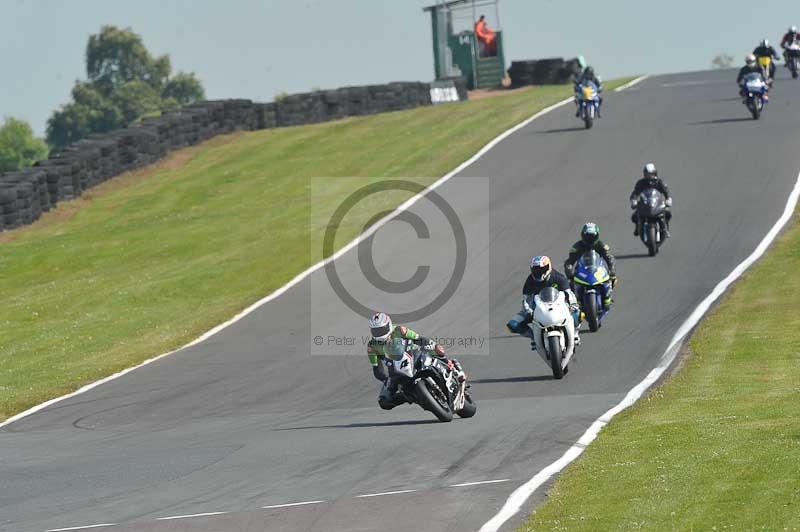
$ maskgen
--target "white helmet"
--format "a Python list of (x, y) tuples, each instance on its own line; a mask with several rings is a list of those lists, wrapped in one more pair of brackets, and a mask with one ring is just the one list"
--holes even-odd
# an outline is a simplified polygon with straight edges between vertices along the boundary
[(750, 53), (745, 56), (745, 64), (748, 66), (752, 66), (756, 63), (756, 58), (754, 54)]
[(393, 328), (391, 319), (387, 314), (380, 312), (375, 314), (370, 318), (369, 322), (372, 338), (378, 341), (386, 341), (391, 335)]
[(653, 177), (657, 176), (657, 170), (655, 166), (652, 162), (650, 162), (645, 165), (643, 169), (643, 177)]
[(767, 40), (766, 38), (761, 41), (761, 46), (765, 47), (769, 47), (770, 44), (769, 43), (768, 38)]
[(793, 33), (797, 33), (797, 26), (793, 25), (792, 25), (789, 30), (789, 32)]

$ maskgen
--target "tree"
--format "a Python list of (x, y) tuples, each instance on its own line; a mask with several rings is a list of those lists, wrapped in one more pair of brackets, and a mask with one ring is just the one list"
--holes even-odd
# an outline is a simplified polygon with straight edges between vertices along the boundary
[(725, 69), (730, 68), (733, 64), (734, 58), (727, 54), (718, 54), (712, 61), (712, 67), (719, 69)]
[(203, 86), (193, 73), (188, 74), (180, 72), (171, 77), (171, 63), (168, 55), (153, 57), (144, 45), (142, 39), (129, 28), (121, 29), (114, 26), (103, 26), (98, 34), (89, 36), (85, 54), (88, 82), (76, 81), (72, 91), (72, 101), (62, 106), (51, 115), (47, 127), (47, 140), (53, 149), (60, 150), (67, 144), (85, 137), (92, 133), (103, 132), (123, 126), (151, 113), (187, 104), (204, 98)]
[(187, 74), (180, 72), (169, 80), (163, 90), (162, 95), (162, 99), (172, 99), (181, 105), (185, 105), (197, 101), (205, 99), (205, 94), (201, 83), (196, 77), (194, 73)]
[(7, 117), (0, 129), (0, 172), (13, 171), (29, 166), (35, 161), (43, 159), (47, 156), (47, 146), (43, 140), (35, 137), (29, 124), (23, 120)]

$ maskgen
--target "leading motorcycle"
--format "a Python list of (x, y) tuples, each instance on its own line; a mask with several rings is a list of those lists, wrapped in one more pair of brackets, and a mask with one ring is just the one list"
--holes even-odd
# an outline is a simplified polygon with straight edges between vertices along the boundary
[(578, 85), (576, 97), (580, 107), (580, 118), (584, 121), (586, 130), (592, 127), (599, 108), (599, 93), (597, 85), (592, 81), (585, 81)]
[(645, 189), (639, 196), (635, 205), (639, 235), (641, 240), (648, 248), (649, 256), (654, 256), (658, 253), (660, 246), (663, 242), (662, 236), (664, 228), (666, 227), (666, 198), (660, 191), (654, 188)]
[(594, 250), (589, 250), (580, 257), (575, 266), (573, 277), (574, 290), (579, 303), (588, 323), (591, 332), (595, 332), (601, 327), (603, 318), (610, 309), (605, 306), (604, 302), (610, 294), (612, 289), (609, 270), (605, 260)]
[(757, 120), (760, 116), (769, 100), (768, 91), (769, 87), (764, 77), (757, 73), (750, 73), (745, 76), (742, 81), (743, 90), (745, 98), (745, 104), (750, 111), (753, 118)]
[(533, 318), (532, 322), (533, 336), (537, 352), (551, 368), (554, 379), (562, 379), (568, 371), (568, 365), (575, 352), (575, 336), (574, 321), (564, 292), (548, 286), (533, 297)]
[(434, 356), (428, 351), (408, 340), (393, 338), (385, 348), (386, 363), (390, 378), (394, 378), (398, 385), (397, 394), (403, 394), (409, 403), (416, 403), (426, 410), (432, 412), (442, 423), (451, 421), (454, 413), (463, 418), (468, 418), (475, 415), (477, 407), (468, 390), (466, 379), (462, 382), (457, 379), (452, 361), (441, 357)]

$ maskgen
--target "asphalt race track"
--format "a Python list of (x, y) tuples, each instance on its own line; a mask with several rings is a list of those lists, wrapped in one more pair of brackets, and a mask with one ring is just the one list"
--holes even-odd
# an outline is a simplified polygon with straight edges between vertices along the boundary
[[(594, 420), (616, 403), (657, 364), (676, 329), (711, 288), (752, 251), (781, 213), (800, 169), (800, 82), (792, 82), (779, 67), (775, 91), (762, 120), (753, 121), (737, 99), (732, 70), (653, 77), (625, 92), (607, 94), (603, 117), (590, 132), (582, 130), (571, 105), (552, 111), (511, 136), (462, 173), (490, 178), (490, 218), (462, 216), (463, 224), (483, 224), (489, 228), (488, 248), (473, 251), (490, 259), (488, 304), (467, 307), (457, 316), (435, 315), (414, 327), (426, 334), (446, 329), (448, 320), (490, 325), (489, 355), (463, 357), (479, 407), (476, 418), (439, 425), (430, 414), (410, 404), (385, 413), (376, 406), (377, 386), (365, 356), (309, 357), (310, 278), (206, 341), (0, 429), (0, 530), (24, 532), (109, 523), (115, 531), (187, 531), (476, 530), (498, 511), (511, 491), (564, 453)], [(556, 381), (525, 339), (508, 335), (503, 324), (516, 311), (531, 254), (550, 254), (559, 269), (583, 221), (595, 219), (616, 253), (620, 280), (615, 307), (597, 334), (583, 332), (583, 346), (564, 381)], [(675, 195), (673, 237), (654, 260), (632, 234), (627, 197), (645, 161), (654, 160)], [(337, 300), (322, 298), (314, 305), (328, 316), (326, 327), (366, 335), (366, 321), (353, 322)], [(482, 198), (461, 192), (458, 176), (437, 190), (463, 213)], [(376, 245), (377, 263), (390, 264), (400, 278), (419, 263), (412, 255), (380, 259), (391, 247)], [(353, 251), (336, 262), (341, 272), (356, 264)], [(424, 219), (431, 206), (421, 201), (413, 210)], [(405, 229), (391, 222), (378, 232), (388, 234)], [(162, 521), (158, 518), (224, 512)], [(543, 495), (540, 489), (528, 503), (532, 507)], [(520, 521), (524, 511), (506, 525), (508, 529)]]

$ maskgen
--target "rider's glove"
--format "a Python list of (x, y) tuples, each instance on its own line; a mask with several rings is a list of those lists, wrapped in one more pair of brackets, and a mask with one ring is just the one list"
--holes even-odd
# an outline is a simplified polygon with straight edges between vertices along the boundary
[(534, 311), (528, 302), (526, 298), (523, 298), (523, 308), (528, 315), (532, 315)]
[(667, 198), (665, 203), (667, 207), (672, 207), (672, 197), (668, 197), (670, 198)]
[(638, 204), (638, 200), (634, 198), (633, 198), (631, 199), (630, 200), (630, 208), (635, 210)]

